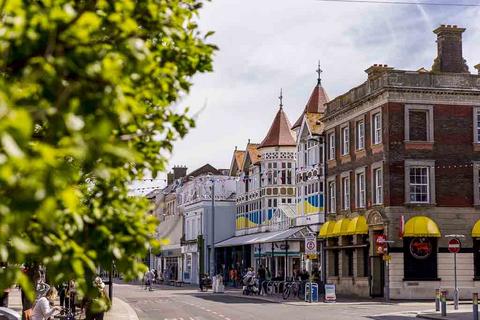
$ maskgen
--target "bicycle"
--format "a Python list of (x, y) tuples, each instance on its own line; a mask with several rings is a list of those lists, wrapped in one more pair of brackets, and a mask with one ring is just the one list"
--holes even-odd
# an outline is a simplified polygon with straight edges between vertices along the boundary
[(292, 281), (294, 282), (286, 282), (284, 288), (282, 296), (284, 300), (287, 300), (290, 296), (292, 294), (298, 297), (300, 294), (300, 284), (296, 281)]

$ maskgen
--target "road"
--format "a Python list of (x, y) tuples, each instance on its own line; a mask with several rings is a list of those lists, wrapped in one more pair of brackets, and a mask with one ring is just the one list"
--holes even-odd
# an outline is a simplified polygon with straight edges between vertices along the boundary
[(340, 302), (333, 304), (327, 304), (323, 303), (308, 305), (298, 302), (280, 303), (244, 297), (234, 294), (223, 294), (201, 293), (192, 288), (184, 288), (160, 287), (151, 292), (145, 290), (137, 285), (115, 284), (115, 296), (130, 304), (137, 313), (140, 320), (249, 320), (280, 320), (287, 319), (304, 320), (333, 319), (337, 320), (364, 319), (393, 320), (401, 320), (414, 319), (419, 311), (431, 310), (434, 305), (430, 302), (417, 303), (413, 302), (386, 304), (379, 301), (349, 302)]

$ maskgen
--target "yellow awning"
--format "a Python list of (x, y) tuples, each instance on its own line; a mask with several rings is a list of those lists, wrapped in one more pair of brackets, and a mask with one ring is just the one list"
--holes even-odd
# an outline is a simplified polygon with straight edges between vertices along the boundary
[(479, 238), (480, 236), (480, 220), (478, 220), (475, 224), (473, 228), (471, 233), (472, 237), (477, 238)]
[(346, 235), (347, 229), (351, 219), (345, 218), (337, 221), (336, 222), (331, 235), (333, 237), (341, 236)]
[(364, 216), (357, 216), (353, 218), (349, 222), (346, 233), (347, 235), (368, 234), (368, 227), (366, 219)]
[(441, 235), (440, 231), (436, 223), (431, 219), (425, 216), (414, 216), (405, 223), (404, 232), (403, 237), (440, 237)]
[(331, 237), (332, 232), (335, 225), (335, 221), (328, 221), (324, 223), (320, 229), (319, 234), (319, 238), (326, 238)]

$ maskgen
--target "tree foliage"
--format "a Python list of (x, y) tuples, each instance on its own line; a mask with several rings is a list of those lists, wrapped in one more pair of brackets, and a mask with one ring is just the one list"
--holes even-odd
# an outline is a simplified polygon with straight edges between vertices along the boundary
[(149, 247), (159, 245), (152, 238), (157, 222), (148, 213), (148, 202), (128, 195), (128, 185), (147, 170), (154, 174), (166, 168), (165, 154), (171, 152), (173, 140), (184, 135), (194, 124), (187, 111), (172, 107), (191, 86), (190, 78), (196, 73), (211, 71), (213, 51), (217, 48), (205, 40), (210, 33), (202, 34), (196, 23), (202, 2), (194, 0), (0, 0), (0, 261), (7, 262), (9, 266), (0, 270), (0, 289), (17, 282), (26, 288), (31, 286), (30, 280), (21, 273), (18, 265), (27, 262), (46, 266), (49, 278), (54, 282), (77, 278), (83, 291), (98, 268), (109, 269), (114, 259), (117, 270), (130, 279), (141, 274), (145, 267), (141, 262)]

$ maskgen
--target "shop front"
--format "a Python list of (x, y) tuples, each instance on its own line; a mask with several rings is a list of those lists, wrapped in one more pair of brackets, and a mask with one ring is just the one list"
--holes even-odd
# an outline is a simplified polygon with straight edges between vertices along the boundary
[(198, 271), (199, 263), (198, 246), (196, 242), (187, 243), (182, 246), (183, 268), (183, 282), (188, 283), (194, 284), (198, 284), (199, 270)]

